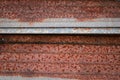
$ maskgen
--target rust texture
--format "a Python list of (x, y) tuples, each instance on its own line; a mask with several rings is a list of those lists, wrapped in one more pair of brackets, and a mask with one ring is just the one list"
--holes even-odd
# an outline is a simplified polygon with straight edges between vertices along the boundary
[(0, 75), (11, 76), (18, 76), (16, 75), (31, 77), (36, 77), (40, 76), (47, 77), (52, 77), (73, 79), (92, 80), (119, 80), (120, 78), (120, 35), (0, 35)]
[(44, 20), (44, 19), (51, 18), (75, 18), (81, 21), (89, 20), (97, 18), (120, 18), (120, 2), (117, 0), (0, 0), (0, 18), (18, 19), (19, 21), (30, 22), (40, 22)]
[(44, 52), (49, 53), (115, 53), (113, 54), (118, 53), (120, 52), (120, 46), (113, 46), (115, 45), (111, 46), (107, 46), (93, 45), (83, 45), (75, 44), (77, 45), (73, 44), (75, 45), (71, 44), (1, 44), (0, 48), (2, 52), (27, 52), (46, 53)]
[[(0, 39), (4, 44), (4, 42), (7, 43), (37, 43), (35, 44), (42, 43), (52, 43), (50, 44), (56, 43), (63, 44), (61, 43), (68, 44), (94, 44), (98, 45), (96, 44), (103, 45), (113, 45), (111, 44), (115, 45), (119, 45), (120, 43), (120, 36), (118, 35), (106, 35), (102, 36), (104, 35), (99, 35), (99, 37), (98, 39), (98, 35), (79, 35), (81, 36), (77, 35), (73, 36), (75, 35), (18, 35), (20, 36), (16, 35), (9, 35), (10, 36), (4, 35), (0, 35)], [(14, 36), (14, 38), (12, 37)]]

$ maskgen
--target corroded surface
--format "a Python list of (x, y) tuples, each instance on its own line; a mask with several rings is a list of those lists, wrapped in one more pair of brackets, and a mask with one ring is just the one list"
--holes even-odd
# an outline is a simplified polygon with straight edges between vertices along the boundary
[[(0, 35), (0, 38), (1, 42), (10, 43), (51, 43), (51, 44), (53, 43), (64, 44), (62, 43), (67, 44), (96, 44), (103, 45), (101, 44), (106, 45), (113, 45), (111, 44), (115, 45), (119, 45), (120, 43), (120, 35), (106, 35), (102, 36), (104, 35), (99, 35), (99, 37), (98, 39), (98, 35), (84, 35), (86, 36), (80, 35), (82, 36), (77, 35), (73, 36), (75, 35), (18, 35), (20, 36), (16, 35), (9, 35), (10, 36), (6, 35)], [(12, 37), (14, 36), (14, 38)]]
[(51, 18), (75, 18), (79, 20), (77, 21), (85, 21), (97, 18), (120, 18), (120, 2), (117, 0), (83, 0), (64, 0), (1, 0), (0, 3), (0, 18), (17, 19), (20, 21), (25, 22), (40, 22), (44, 20), (44, 19)]
[(70, 33), (75, 34), (119, 34), (120, 32), (120, 1), (118, 0), (0, 0), (0, 33), (4, 33), (8, 34), (12, 33), (13, 34), (17, 33), (18, 34), (47, 34), (45, 33), (54, 34), (72, 34)]
[(72, 54), (69, 54), (65, 53), (67, 54), (60, 53), (62, 54), (57, 53), (59, 54), (55, 54), (51, 53), (51, 54), (46, 53), (48, 54), (36, 53), (8, 53), (2, 52), (4, 53), (0, 53), (1, 57), (0, 55), (0, 61), (3, 62), (24, 62), (22, 63), (27, 62), (35, 63), (34, 62), (46, 63), (44, 62), (49, 63), (62, 63), (60, 64), (64, 63), (64, 64), (66, 63), (73, 64), (71, 63), (76, 64), (92, 64), (96, 63), (97, 64), (111, 64), (112, 62), (113, 66), (115, 64), (119, 64), (120, 56), (120, 55), (116, 54), (117, 55), (113, 54), (105, 54), (107, 55), (101, 54), (81, 54), (83, 53), (79, 54), (74, 54), (76, 53)]
[(95, 80), (118, 80), (120, 77), (120, 36), (118, 35), (67, 35), (0, 35), (0, 75), (3, 76), (17, 76), (32, 77), (31, 79), (34, 77), (45, 77), (58, 78), (75, 79), (90, 80), (88, 79)]
[(92, 45), (83, 45), (75, 44), (77, 45), (73, 44), (3, 44), (3, 45), (1, 44), (0, 48), (2, 52), (33, 52), (40, 53), (38, 52), (42, 53), (46, 53), (44, 52), (49, 53), (105, 53), (103, 54), (108, 53), (115, 53), (113, 54), (118, 53), (120, 52), (120, 46), (108, 46)]

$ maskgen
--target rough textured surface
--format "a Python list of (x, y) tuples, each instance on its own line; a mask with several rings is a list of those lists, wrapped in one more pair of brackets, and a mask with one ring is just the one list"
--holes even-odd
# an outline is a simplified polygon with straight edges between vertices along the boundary
[[(52, 43), (50, 44), (55, 43), (63, 44), (61, 43), (68, 44), (92, 44), (107, 45), (113, 45), (111, 44), (115, 45), (119, 45), (120, 43), (120, 35), (103, 35), (105, 36), (101, 35), (75, 35), (76, 36), (72, 35), (18, 35), (20, 36), (16, 35), (9, 35), (10, 36), (4, 35), (0, 35), (0, 38), (1, 42), (10, 43), (37, 43), (35, 44), (40, 43)], [(12, 37), (14, 36), (14, 38)], [(99, 36), (99, 38), (97, 37)]]
[(42, 53), (46, 53), (44, 52), (49, 53), (105, 53), (103, 54), (108, 53), (115, 53), (113, 54), (118, 53), (120, 52), (120, 46), (107, 46), (91, 45), (83, 45), (75, 44), (77, 45), (73, 44), (4, 44), (0, 46), (1, 51), (4, 52), (33, 52), (40, 53), (38, 52)]
[(120, 2), (117, 0), (83, 0), (85, 1), (81, 0), (1, 0), (0, 3), (0, 18), (18, 19), (19, 21), (28, 22), (40, 22), (44, 20), (44, 19), (51, 18), (77, 18), (79, 22), (80, 21), (84, 21), (93, 19), (98, 18), (120, 18)]
[(0, 75), (3, 76), (15, 76), (34, 77), (42, 77), (61, 78), (73, 79), (92, 80), (119, 80), (120, 78), (120, 35), (0, 35)]

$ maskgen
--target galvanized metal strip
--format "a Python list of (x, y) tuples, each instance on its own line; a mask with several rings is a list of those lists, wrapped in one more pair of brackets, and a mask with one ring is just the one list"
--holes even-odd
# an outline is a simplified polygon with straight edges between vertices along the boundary
[(61, 78), (57, 78), (45, 77), (27, 77), (15, 76), (6, 76), (8, 77), (4, 76), (0, 76), (0, 79), (3, 80), (78, 80), (76, 79), (69, 79)]
[(47, 33), (52, 34), (59, 34), (57, 33), (62, 34), (120, 34), (120, 28), (36, 28), (30, 27), (32, 28), (28, 27), (30, 28), (20, 27), (22, 28), (19, 27), (17, 28), (0, 28), (0, 33), (11, 34), (9, 33), (16, 34), (49, 34)]
[(49, 18), (51, 19), (46, 19), (42, 22), (19, 22), (19, 20), (2, 19), (0, 19), (0, 27), (57, 27), (55, 28), (60, 27), (114, 27), (112, 28), (116, 27), (120, 27), (120, 18), (106, 18), (96, 19), (85, 21), (77, 21), (77, 19), (71, 18), (60, 18), (62, 19), (56, 18)]

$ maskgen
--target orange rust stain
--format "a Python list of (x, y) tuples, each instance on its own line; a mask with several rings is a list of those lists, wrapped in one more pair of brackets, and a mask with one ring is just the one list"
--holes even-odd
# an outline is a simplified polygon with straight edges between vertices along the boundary
[(91, 19), (102, 18), (119, 18), (120, 16), (120, 2), (116, 0), (104, 0), (106, 1), (100, 0), (74, 0), (76, 1), (72, 0), (1, 0), (0, 3), (0, 18), (18, 19), (23, 22), (40, 22), (44, 20), (44, 19), (53, 18), (75, 18), (79, 20), (77, 21), (86, 21), (86, 20), (90, 21)]
[(33, 22), (29, 22), (29, 25), (33, 26)]

